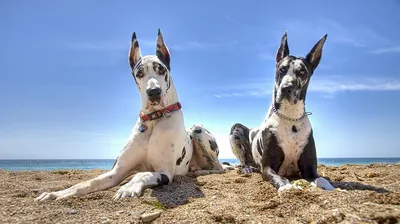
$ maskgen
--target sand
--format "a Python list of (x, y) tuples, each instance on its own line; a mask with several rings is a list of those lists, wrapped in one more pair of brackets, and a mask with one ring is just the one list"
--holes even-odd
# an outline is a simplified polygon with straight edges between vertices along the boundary
[(214, 174), (195, 178), (186, 176), (177, 176), (172, 184), (152, 189), (146, 189), (142, 198), (129, 198), (113, 202), (112, 198), (118, 187), (80, 197), (72, 197), (64, 200), (41, 203), (34, 202), (34, 198), (42, 192), (62, 189), (105, 172), (104, 170), (79, 171), (72, 170), (52, 171), (24, 171), (18, 172), (0, 171), (0, 223), (141, 223), (140, 214), (156, 213), (154, 223), (314, 223), (398, 223), (400, 219), (400, 165), (380, 165), (374, 164), (365, 166), (359, 165), (345, 165), (338, 167), (330, 167), (319, 165), (319, 173), (331, 180), (334, 186), (340, 188), (334, 191), (326, 191), (313, 187), (302, 190), (292, 190), (279, 194), (269, 183), (262, 181), (260, 174), (256, 173), (248, 176), (239, 174), (236, 170), (229, 171), (224, 174)]

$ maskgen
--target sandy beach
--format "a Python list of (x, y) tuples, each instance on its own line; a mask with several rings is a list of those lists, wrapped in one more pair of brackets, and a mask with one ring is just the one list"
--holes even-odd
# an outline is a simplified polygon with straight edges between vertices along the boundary
[(143, 197), (113, 201), (112, 198), (118, 187), (80, 197), (72, 197), (64, 200), (39, 203), (34, 202), (34, 197), (44, 191), (50, 191), (62, 189), (105, 172), (104, 170), (79, 171), (73, 170), (49, 171), (22, 171), (18, 172), (0, 171), (0, 217), (1, 223), (142, 223), (141, 214), (157, 213), (161, 214), (152, 223), (398, 223), (400, 219), (400, 165), (386, 165), (371, 164), (373, 165), (345, 165), (338, 167), (319, 165), (318, 173), (331, 180), (332, 184), (338, 189), (328, 192), (317, 188), (307, 187), (303, 190), (290, 190), (279, 195), (275, 189), (269, 183), (262, 181), (260, 174), (256, 173), (248, 176), (239, 174), (236, 170), (229, 171), (221, 175), (217, 174), (197, 177), (177, 176), (172, 184), (165, 186), (145, 190)]

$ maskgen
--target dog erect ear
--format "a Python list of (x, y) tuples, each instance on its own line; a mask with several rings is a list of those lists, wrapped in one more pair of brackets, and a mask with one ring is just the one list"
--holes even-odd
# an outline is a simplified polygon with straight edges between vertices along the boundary
[(285, 31), (281, 39), (281, 43), (276, 55), (276, 61), (277, 63), (281, 60), (288, 55), (289, 55), (289, 49), (287, 41), (287, 31)]
[(135, 32), (134, 32), (132, 36), (131, 43), (131, 45), (129, 53), (129, 61), (131, 69), (133, 69), (137, 63), (140, 59), (141, 57), (141, 53), (138, 41), (137, 40)]
[(164, 44), (163, 36), (160, 29), (158, 29), (158, 33), (156, 49), (156, 54), (159, 59), (165, 64), (168, 69), (169, 71), (170, 69), (170, 54), (168, 49), (165, 43)]
[(323, 46), (326, 40), (327, 36), (327, 33), (323, 38), (318, 41), (318, 42), (312, 49), (308, 54), (306, 57), (306, 59), (311, 65), (313, 70), (315, 70), (317, 67), (319, 63), (322, 56), (322, 52)]

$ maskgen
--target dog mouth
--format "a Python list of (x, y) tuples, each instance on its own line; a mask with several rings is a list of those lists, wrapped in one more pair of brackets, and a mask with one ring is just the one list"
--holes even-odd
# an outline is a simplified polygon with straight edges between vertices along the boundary
[(290, 104), (295, 105), (299, 102), (299, 98), (293, 95), (284, 95), (282, 96), (281, 94), (281, 96), (277, 98), (276, 102), (279, 103), (280, 103), (284, 100), (285, 100), (290, 103)]
[(155, 98), (151, 99), (151, 98), (147, 101), (147, 105), (146, 109), (149, 109), (157, 107), (157, 108), (160, 107), (164, 107), (164, 104), (160, 96), (159, 98)]
[(160, 104), (161, 100), (161, 98), (159, 97), (155, 97), (157, 98), (149, 98), (149, 101), (150, 105), (156, 105)]

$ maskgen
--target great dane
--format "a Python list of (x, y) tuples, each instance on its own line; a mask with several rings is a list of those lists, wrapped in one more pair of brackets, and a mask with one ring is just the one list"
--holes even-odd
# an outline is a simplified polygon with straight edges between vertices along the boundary
[(242, 165), (242, 172), (247, 173), (251, 173), (254, 169), (258, 169), (262, 174), (263, 179), (270, 182), (274, 187), (280, 191), (292, 188), (299, 188), (290, 183), (289, 179), (293, 177), (300, 177), (323, 189), (330, 190), (334, 189), (329, 182), (317, 174), (317, 163), (316, 148), (313, 136), (313, 131), (305, 109), (305, 103), (308, 86), (311, 78), (321, 59), (323, 46), (326, 40), (327, 35), (317, 42), (306, 57), (298, 57), (289, 54), (289, 49), (287, 39), (287, 32), (285, 31), (281, 39), (281, 43), (276, 55), (276, 65), (275, 84), (273, 90), (272, 102), (265, 118), (260, 127), (251, 129), (241, 124), (237, 123), (232, 126), (229, 138), (232, 150)]
[(119, 188), (114, 197), (115, 200), (122, 198), (140, 196), (145, 188), (163, 185), (171, 183), (175, 175), (185, 175), (190, 171), (198, 174), (223, 173), (223, 168), (218, 159), (219, 150), (215, 139), (212, 134), (201, 125), (194, 125), (191, 129), (185, 130), (184, 119), (177, 93), (170, 71), (170, 53), (163, 39), (163, 36), (159, 28), (156, 44), (156, 55), (150, 55), (142, 56), (138, 41), (133, 32), (129, 54), (129, 64), (141, 98), (142, 107), (135, 125), (128, 140), (116, 160), (111, 170), (95, 178), (77, 184), (66, 189), (49, 193), (45, 192), (35, 199), (36, 201), (55, 200), (61, 199), (71, 196), (80, 196), (110, 188), (118, 185), (131, 174), (135, 174), (129, 182)]

